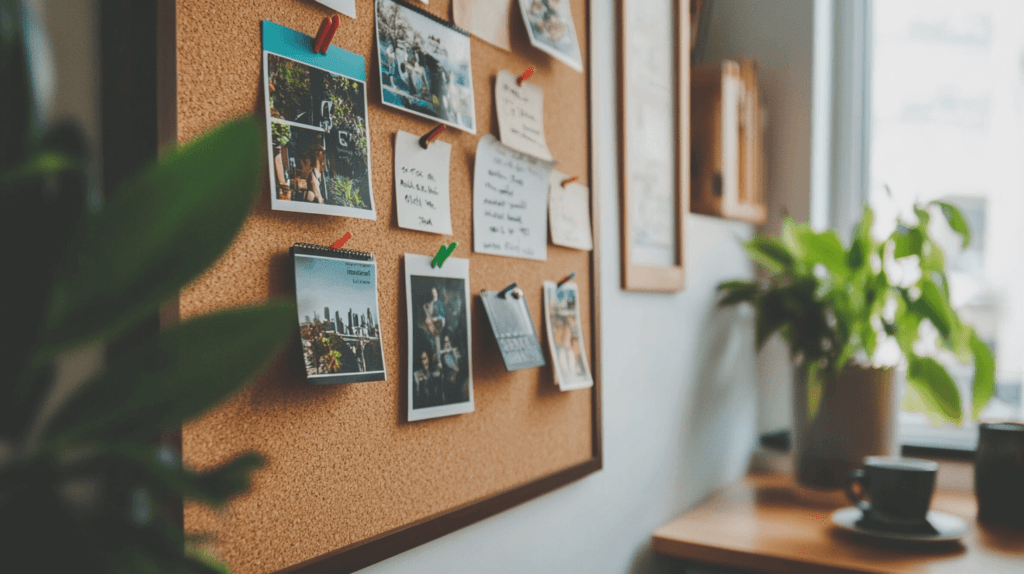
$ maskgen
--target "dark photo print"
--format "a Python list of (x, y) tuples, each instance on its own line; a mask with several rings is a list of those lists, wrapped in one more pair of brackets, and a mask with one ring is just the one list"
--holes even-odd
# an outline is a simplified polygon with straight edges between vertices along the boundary
[(467, 349), (468, 336), (465, 299), (466, 285), (463, 279), (418, 276), (414, 275), (410, 277), (413, 318), (412, 354), (414, 361), (412, 368), (413, 387), (412, 406), (414, 410), (470, 401), (468, 354)]

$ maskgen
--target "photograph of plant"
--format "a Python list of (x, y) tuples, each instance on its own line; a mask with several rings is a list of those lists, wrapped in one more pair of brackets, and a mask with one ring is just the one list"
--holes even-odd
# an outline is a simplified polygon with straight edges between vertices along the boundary
[[(368, 132), (366, 118), (366, 90), (363, 82), (268, 52), (266, 56), (268, 108), (271, 135), (270, 150), (274, 208), (369, 218), (374, 218), (369, 158)], [(303, 208), (295, 209), (296, 204), (305, 204)]]

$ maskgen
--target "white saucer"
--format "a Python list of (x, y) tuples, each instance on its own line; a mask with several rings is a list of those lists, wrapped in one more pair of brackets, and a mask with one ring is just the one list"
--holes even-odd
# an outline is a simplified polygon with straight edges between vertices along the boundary
[(836, 525), (845, 530), (878, 538), (893, 540), (924, 542), (946, 542), (960, 540), (968, 533), (969, 529), (967, 524), (962, 518), (946, 513), (935, 511), (929, 511), (926, 516), (927, 521), (939, 532), (935, 534), (905, 533), (892, 532), (865, 528), (857, 524), (864, 514), (858, 507), (848, 507), (835, 511), (831, 516), (832, 520)]

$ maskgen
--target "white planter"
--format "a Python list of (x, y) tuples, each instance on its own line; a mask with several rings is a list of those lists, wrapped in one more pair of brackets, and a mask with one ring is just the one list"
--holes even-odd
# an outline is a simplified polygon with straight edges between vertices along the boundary
[(872, 455), (896, 455), (895, 432), (896, 412), (895, 369), (866, 368), (850, 365), (836, 379), (824, 381), (817, 416), (809, 418), (808, 405), (808, 387), (804, 368), (796, 369), (793, 388), (794, 442), (794, 465), (798, 483), (804, 486), (821, 489), (841, 489), (850, 471), (861, 466), (864, 457)]

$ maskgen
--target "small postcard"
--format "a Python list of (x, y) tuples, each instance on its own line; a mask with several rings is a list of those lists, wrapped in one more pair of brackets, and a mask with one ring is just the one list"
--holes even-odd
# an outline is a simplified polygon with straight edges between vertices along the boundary
[(474, 252), (538, 260), (547, 260), (547, 243), (548, 185), (553, 164), (522, 153), (502, 145), (492, 134), (486, 134), (478, 142), (474, 171), (473, 202)]
[(582, 60), (570, 7), (570, 0), (518, 0), (522, 14), (532, 45), (537, 48), (560, 60), (578, 72), (583, 72)]
[(469, 33), (495, 46), (511, 52), (511, 38), (510, 23), (516, 0), (453, 0), (452, 6), (453, 20), (456, 25), (469, 31)]
[(527, 368), (540, 367), (546, 364), (541, 346), (525, 298), (518, 287), (503, 295), (495, 291), (482, 291), (480, 296), (507, 370), (512, 371)]
[(331, 45), (326, 55), (314, 54), (309, 47), (312, 39), (308, 36), (268, 21), (263, 21), (263, 72), (266, 107), (272, 209), (279, 210), (370, 219), (376, 219), (372, 188), (369, 135), (366, 112), (365, 60), (360, 56)]
[(590, 206), (590, 192), (587, 187), (577, 182), (572, 182), (564, 186), (562, 184), (569, 176), (553, 169), (550, 182), (549, 217), (552, 243), (560, 246), (589, 251), (593, 249)]
[(382, 100), (384, 104), (476, 134), (475, 108), (470, 57), (470, 42), (468, 33), (447, 22), (419, 9), (391, 0), (376, 0), (376, 29), (380, 69)]
[(449, 187), (451, 144), (435, 139), (424, 149), (420, 145), (418, 136), (398, 130), (395, 141), (395, 172), (394, 176), (398, 222), (400, 227), (421, 231), (452, 236)]
[(355, 0), (316, 0), (320, 3), (340, 13), (352, 18), (357, 18), (356, 13)]
[(374, 260), (351, 259), (342, 255), (330, 253), (328, 248), (305, 248), (297, 246), (292, 248), (296, 285), (296, 298), (303, 358), (308, 381), (312, 384), (327, 384), (378, 381), (386, 380), (377, 292), (377, 268)]
[(514, 74), (505, 70), (500, 70), (496, 78), (495, 99), (500, 139), (504, 145), (535, 157), (548, 161), (553, 159), (545, 138), (543, 105), (544, 95), (543, 88), (525, 81), (520, 87)]
[(569, 282), (560, 287), (553, 281), (544, 281), (545, 322), (552, 361), (555, 381), (563, 391), (592, 387), (593, 380), (587, 359), (579, 312), (579, 290), (576, 282)]
[(471, 412), (474, 410), (471, 350), (471, 326), (469, 286), (469, 259), (449, 257), (440, 268), (431, 267), (432, 257), (414, 254), (405, 254), (405, 269), (409, 342), (408, 417), (408, 422)]

